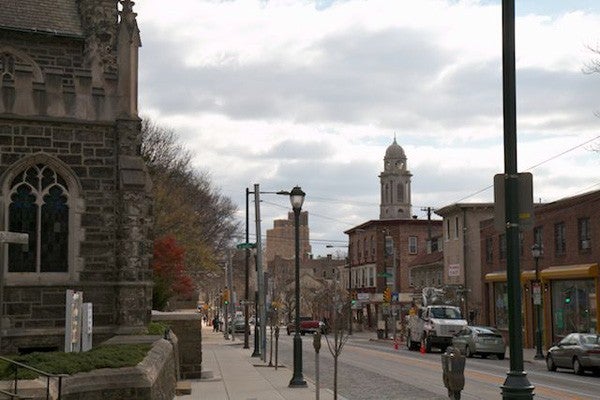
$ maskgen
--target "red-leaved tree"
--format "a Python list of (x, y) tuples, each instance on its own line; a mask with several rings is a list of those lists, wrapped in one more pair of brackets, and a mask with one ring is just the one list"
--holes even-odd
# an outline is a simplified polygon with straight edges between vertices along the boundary
[(178, 245), (174, 236), (170, 235), (158, 238), (154, 241), (153, 258), (153, 278), (154, 282), (153, 299), (153, 308), (159, 310), (164, 310), (166, 307), (170, 298), (177, 295), (185, 299), (191, 299), (195, 293), (196, 286), (192, 278), (186, 274), (185, 263), (185, 251), (182, 247)]

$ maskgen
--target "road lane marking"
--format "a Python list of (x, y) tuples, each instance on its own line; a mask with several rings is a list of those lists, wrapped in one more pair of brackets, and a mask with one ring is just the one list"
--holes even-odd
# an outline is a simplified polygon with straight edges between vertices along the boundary
[[(413, 357), (372, 348), (369, 349), (352, 345), (353, 350), (358, 350), (363, 354), (374, 352), (378, 353), (378, 357), (384, 358), (390, 361), (395, 361), (401, 359), (415, 365), (418, 361), (418, 366), (432, 371), (441, 372), (441, 362), (435, 362), (428, 359)], [(546, 384), (538, 383), (535, 387), (535, 394), (553, 399), (568, 400), (592, 400), (597, 399), (597, 396), (593, 396), (577, 392), (573, 390), (556, 387)], [(505, 377), (501, 377), (485, 372), (465, 369), (465, 380), (471, 378), (481, 384), (490, 384), (497, 385), (498, 389), (504, 383)]]

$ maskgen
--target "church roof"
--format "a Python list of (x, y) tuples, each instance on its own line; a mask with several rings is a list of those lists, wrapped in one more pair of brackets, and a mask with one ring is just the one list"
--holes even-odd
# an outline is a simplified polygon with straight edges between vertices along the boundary
[(75, 36), (83, 36), (77, 1), (75, 0), (0, 0), (0, 28), (4, 28), (28, 31), (50, 33), (58, 35)]
[(406, 158), (403, 148), (399, 145), (397, 144), (396, 139), (395, 137), (394, 140), (392, 144), (388, 147), (385, 154), (385, 158), (397, 159), (401, 159)]

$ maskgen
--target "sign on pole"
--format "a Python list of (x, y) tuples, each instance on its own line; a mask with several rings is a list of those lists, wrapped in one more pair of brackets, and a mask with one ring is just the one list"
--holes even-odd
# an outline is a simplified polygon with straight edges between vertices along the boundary
[[(518, 173), (518, 206), (519, 230), (523, 231), (533, 229), (534, 222), (533, 199), (533, 180), (532, 173)], [(494, 177), (494, 227), (499, 232), (503, 232), (506, 230), (505, 199), (505, 188), (506, 174), (496, 174)]]

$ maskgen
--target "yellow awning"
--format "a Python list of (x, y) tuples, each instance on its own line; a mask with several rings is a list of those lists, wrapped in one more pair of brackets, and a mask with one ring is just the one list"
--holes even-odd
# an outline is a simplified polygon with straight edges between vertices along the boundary
[(503, 282), (507, 281), (507, 275), (506, 271), (502, 271), (498, 272), (495, 272), (489, 273), (485, 275), (485, 281), (488, 282)]
[[(487, 282), (507, 282), (507, 275), (506, 271), (500, 271), (486, 274), (484, 280)], [(529, 270), (521, 272), (520, 281), (524, 282), (532, 280), (535, 280), (535, 270)], [(540, 275), (541, 278), (541, 272)]]
[(544, 280), (555, 279), (570, 279), (594, 277), (598, 277), (598, 264), (580, 264), (576, 265), (558, 266), (547, 268), (541, 271), (540, 275)]

